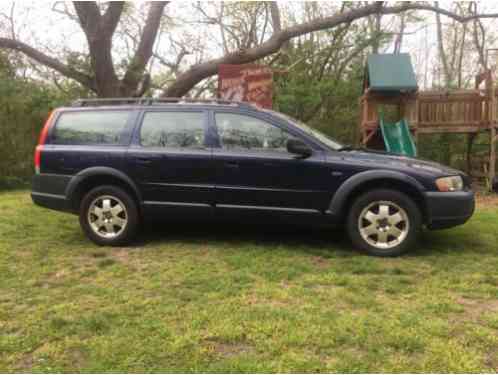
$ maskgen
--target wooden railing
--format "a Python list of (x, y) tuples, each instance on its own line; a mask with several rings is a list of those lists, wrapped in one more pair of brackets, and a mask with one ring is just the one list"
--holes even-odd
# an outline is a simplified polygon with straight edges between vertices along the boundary
[[(491, 114), (492, 109), (498, 112), (498, 105), (493, 105), (489, 91), (477, 89), (473, 90), (431, 91), (419, 91), (416, 96), (394, 97), (381, 97), (377, 98), (373, 95), (362, 97), (362, 129), (376, 130), (379, 122), (379, 112), (383, 106), (395, 105), (401, 109), (400, 117), (405, 118), (411, 127), (423, 133), (439, 133), (446, 132), (465, 133), (476, 132), (488, 128), (498, 117), (498, 113)], [(498, 89), (494, 94), (498, 95)]]
[(427, 128), (431, 128), (435, 131), (439, 131), (443, 128), (451, 129), (456, 132), (461, 131), (470, 131), (489, 126), (490, 120), (490, 109), (489, 100), (484, 91), (480, 90), (460, 90), (446, 93), (439, 91), (432, 91), (419, 92), (418, 99), (414, 104), (417, 121), (416, 124), (420, 130)]

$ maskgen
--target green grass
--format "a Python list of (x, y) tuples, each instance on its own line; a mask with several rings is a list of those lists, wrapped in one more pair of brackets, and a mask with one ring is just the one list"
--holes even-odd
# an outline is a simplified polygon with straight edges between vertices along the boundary
[(82, 236), (76, 216), (49, 211), (32, 205), (27, 191), (0, 193), (0, 372), (360, 372), (497, 372), (498, 365), (498, 208), (480, 209), (467, 225), (450, 230), (424, 233), (417, 250), (406, 256), (390, 259), (368, 257), (352, 250), (341, 231), (255, 227), (251, 228), (161, 224), (141, 235), (136, 245), (129, 248), (98, 248)]

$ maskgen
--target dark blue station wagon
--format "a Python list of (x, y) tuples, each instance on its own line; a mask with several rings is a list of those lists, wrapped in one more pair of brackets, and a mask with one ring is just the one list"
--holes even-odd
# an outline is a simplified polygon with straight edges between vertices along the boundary
[(423, 226), (432, 229), (445, 228), (465, 223), (474, 212), (474, 197), (468, 177), (462, 172), (431, 162), (379, 152), (347, 147), (293, 119), (277, 112), (258, 108), (249, 104), (215, 100), (207, 101), (136, 99), (115, 99), (111, 100), (81, 100), (71, 106), (54, 110), (43, 128), (35, 154), (36, 173), (33, 179), (32, 199), (37, 205), (78, 214), (83, 232), (98, 245), (124, 245), (133, 239), (142, 220), (154, 216), (174, 217), (178, 214), (239, 219), (243, 217), (287, 219), (320, 225), (343, 224), (355, 246), (373, 255), (384, 256), (398, 255), (406, 251), (416, 242), (417, 234)]

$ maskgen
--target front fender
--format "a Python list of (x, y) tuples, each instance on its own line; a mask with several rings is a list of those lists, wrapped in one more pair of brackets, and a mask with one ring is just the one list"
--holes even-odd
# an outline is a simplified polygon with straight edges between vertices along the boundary
[(347, 179), (339, 188), (334, 195), (329, 206), (327, 213), (335, 216), (341, 213), (348, 198), (357, 188), (359, 188), (366, 183), (378, 180), (394, 180), (410, 186), (421, 193), (426, 190), (422, 184), (414, 178), (405, 174), (399, 172), (387, 170), (369, 170), (354, 175)]

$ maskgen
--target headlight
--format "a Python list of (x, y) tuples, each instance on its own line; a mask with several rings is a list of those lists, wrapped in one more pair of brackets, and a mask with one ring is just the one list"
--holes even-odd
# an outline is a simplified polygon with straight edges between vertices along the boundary
[(459, 176), (452, 176), (450, 177), (446, 177), (437, 179), (436, 181), (436, 185), (439, 191), (444, 192), (448, 192), (459, 191), (463, 190), (463, 181), (461, 177)]

